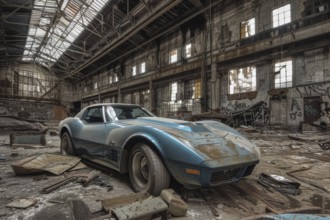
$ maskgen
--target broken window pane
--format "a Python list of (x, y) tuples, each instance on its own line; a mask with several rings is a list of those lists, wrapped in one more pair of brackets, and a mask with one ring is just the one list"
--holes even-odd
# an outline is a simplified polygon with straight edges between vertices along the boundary
[(133, 66), (132, 69), (132, 76), (136, 76), (136, 66)]
[(144, 61), (142, 64), (141, 62), (141, 73), (145, 73), (146, 70), (145, 63)]
[(233, 69), (229, 71), (229, 94), (234, 94), (248, 92), (252, 91), (256, 91), (256, 69), (255, 65), (250, 67), (241, 68), (237, 69)]
[(251, 18), (253, 19), (250, 19), (246, 21), (241, 22), (241, 38), (245, 38), (248, 37), (255, 35), (255, 18)]
[(275, 75), (274, 74), (275, 82), (275, 88), (283, 88), (292, 87), (292, 77), (293, 73), (292, 64), (292, 60), (287, 60), (289, 61), (280, 62), (276, 62), (274, 67), (274, 71)]
[(171, 86), (171, 101), (174, 101), (178, 98), (176, 97), (177, 95), (178, 88), (177, 83), (172, 83)]
[(185, 48), (186, 59), (187, 58), (191, 57), (191, 44), (187, 44)]
[(170, 63), (173, 63), (177, 61), (177, 49), (175, 49), (171, 51), (170, 54)]

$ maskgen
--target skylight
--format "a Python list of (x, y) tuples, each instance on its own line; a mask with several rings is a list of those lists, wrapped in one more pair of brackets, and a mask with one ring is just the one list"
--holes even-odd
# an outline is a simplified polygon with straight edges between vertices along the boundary
[[(35, 0), (30, 20), (28, 35), (22, 59), (24, 61), (35, 61), (50, 68), (72, 44), (79, 36), (84, 29), (86, 28), (108, 1), (106, 0), (64, 0), (60, 11), (58, 10), (57, 1), (55, 0)], [(59, 15), (53, 25), (51, 25), (53, 19), (56, 14)], [(48, 29), (49, 31), (48, 36), (46, 36)]]

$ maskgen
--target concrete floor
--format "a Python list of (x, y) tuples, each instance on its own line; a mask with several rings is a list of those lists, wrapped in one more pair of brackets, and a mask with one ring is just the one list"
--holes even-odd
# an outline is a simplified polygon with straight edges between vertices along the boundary
[[(260, 163), (251, 175), (238, 183), (207, 189), (209, 197), (206, 201), (201, 197), (199, 191), (192, 191), (182, 190), (176, 185), (176, 191), (186, 199), (189, 209), (186, 217), (173, 219), (241, 219), (245, 217), (265, 212), (265, 205), (253, 196), (245, 193), (238, 189), (249, 184), (259, 190), (265, 198), (272, 198), (272, 204), (280, 210), (294, 208), (308, 207), (315, 206), (315, 198), (322, 195), (330, 199), (330, 150), (323, 150), (316, 141), (301, 141), (290, 139), (285, 131), (266, 131), (246, 134), (261, 148), (262, 158)], [(65, 219), (72, 219), (69, 203), (70, 200), (77, 199), (84, 201), (94, 217), (101, 215), (101, 200), (131, 193), (133, 192), (130, 186), (128, 175), (121, 175), (111, 170), (103, 170), (100, 179), (112, 185), (113, 189), (109, 191), (108, 187), (95, 184), (84, 187), (79, 183), (75, 182), (70, 183), (48, 194), (41, 194), (40, 191), (48, 182), (53, 181), (58, 177), (54, 175), (48, 175), (46, 179), (34, 180), (35, 175), (23, 176), (16, 176), (10, 165), (14, 161), (34, 155), (45, 153), (59, 153), (59, 145), (60, 141), (57, 136), (46, 136), (47, 147), (29, 149), (19, 148), (17, 157), (11, 157), (12, 150), (9, 144), (9, 135), (0, 135), (0, 153), (5, 155), (7, 161), (0, 161), (0, 219), (18, 220)], [(258, 174), (262, 172), (271, 173), (285, 176), (300, 183), (301, 194), (296, 196), (282, 194), (271, 189), (267, 189), (257, 183)], [(8, 203), (21, 198), (34, 198), (38, 200), (37, 204), (27, 209), (6, 208)], [(301, 169), (302, 168), (307, 170), (295, 173), (297, 179), (288, 176), (287, 172)], [(219, 216), (214, 216), (208, 203), (212, 205)], [(78, 171), (84, 173), (91, 172), (92, 167)], [(328, 214), (330, 209), (330, 204), (325, 204)], [(330, 135), (323, 133), (319, 135)]]

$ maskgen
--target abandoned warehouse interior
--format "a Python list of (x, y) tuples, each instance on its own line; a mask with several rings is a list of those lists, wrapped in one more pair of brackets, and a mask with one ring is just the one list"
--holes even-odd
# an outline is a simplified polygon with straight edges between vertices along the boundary
[[(86, 203), (84, 210), (89, 210), (85, 217), (91, 219), (106, 214), (103, 199), (133, 193), (127, 176), (95, 166), (103, 172), (96, 176), (104, 182), (110, 182), (112, 186), (92, 184), (86, 188), (74, 185), (76, 180), (63, 187), (57, 197), (47, 197), (39, 192), (46, 182), (58, 177), (46, 175), (37, 181), (30, 176), (16, 176), (17, 172), (12, 170), (12, 163), (31, 156), (60, 153), (61, 131), (57, 130), (59, 123), (67, 117), (73, 117), (87, 106), (100, 103), (122, 103), (139, 105), (160, 117), (190, 121), (207, 120), (219, 121), (240, 131), (260, 149), (261, 157), (251, 175), (236, 183), (196, 191), (184, 189), (177, 183), (172, 187), (188, 206), (184, 219), (248, 219), (258, 215), (292, 213), (284, 210), (302, 209), (296, 213), (315, 214), (318, 210), (322, 220), (330, 214), (330, 178), (328, 170), (330, 163), (330, 2), (326, 0), (240, 0), (236, 1), (220, 0), (109, 0), (0, 0), (0, 188), (0, 219), (69, 219), (75, 219), (73, 208), (76, 204), (70, 198), (79, 199)], [(300, 192), (279, 192), (269, 186), (269, 174), (277, 174), (301, 186)], [(24, 210), (8, 207), (8, 202), (25, 197), (34, 198), (32, 206)], [(52, 206), (58, 206), (58, 212), (49, 212)], [(30, 143), (19, 143), (21, 139)], [(32, 185), (28, 191), (26, 184)], [(121, 219), (118, 209), (117, 218)]]

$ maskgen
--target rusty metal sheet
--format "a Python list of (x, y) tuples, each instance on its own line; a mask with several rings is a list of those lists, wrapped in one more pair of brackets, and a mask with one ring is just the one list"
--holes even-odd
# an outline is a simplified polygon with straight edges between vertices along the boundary
[(17, 161), (12, 164), (11, 165), (16, 175), (23, 175), (36, 173), (45, 172), (45, 171), (56, 175), (59, 175), (70, 169), (75, 166), (80, 162), (80, 158), (75, 157), (71, 156), (67, 156), (54, 154), (43, 154), (39, 156), (26, 158), (22, 160)]

